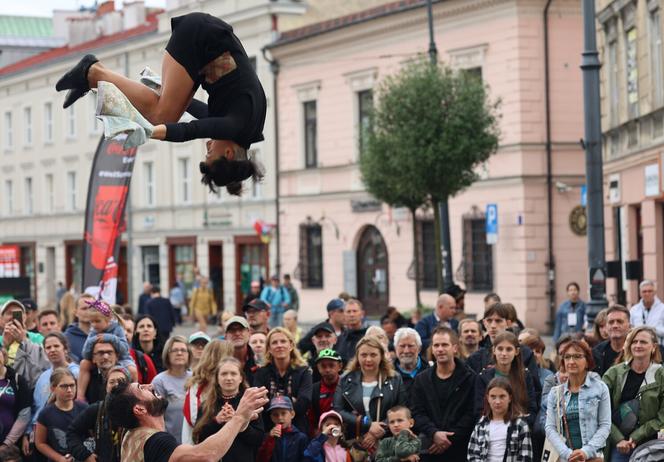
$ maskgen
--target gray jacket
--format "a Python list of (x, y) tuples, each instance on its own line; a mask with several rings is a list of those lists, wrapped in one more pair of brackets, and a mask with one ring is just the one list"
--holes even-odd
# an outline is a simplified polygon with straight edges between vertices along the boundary
[(25, 379), (28, 384), (29, 388), (34, 389), (37, 381), (42, 372), (49, 368), (50, 364), (44, 351), (42, 346), (32, 342), (28, 339), (24, 339), (17, 351), (13, 365), (14, 370)]

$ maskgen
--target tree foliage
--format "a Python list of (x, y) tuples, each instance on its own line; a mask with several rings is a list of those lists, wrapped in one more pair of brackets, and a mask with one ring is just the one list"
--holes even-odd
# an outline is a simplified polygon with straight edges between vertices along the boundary
[(500, 102), (491, 102), (481, 79), (466, 72), (455, 72), (441, 64), (433, 65), (423, 58), (407, 65), (399, 72), (386, 78), (380, 85), (372, 119), (373, 129), (367, 135), (367, 141), (360, 163), (363, 179), (368, 190), (377, 198), (389, 204), (417, 208), (428, 199), (437, 202), (453, 196), (470, 185), (477, 179), (475, 168), (497, 150), (499, 134), (497, 109)]

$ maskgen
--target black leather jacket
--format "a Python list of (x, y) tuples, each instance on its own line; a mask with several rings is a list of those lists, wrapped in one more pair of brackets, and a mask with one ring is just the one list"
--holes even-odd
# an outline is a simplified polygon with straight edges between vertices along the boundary
[[(363, 418), (366, 414), (363, 402), (362, 381), (361, 371), (357, 370), (348, 373), (341, 377), (334, 396), (333, 407), (342, 417), (346, 428), (347, 439), (358, 438), (367, 432), (372, 421), (384, 421), (388, 410), (397, 405), (406, 405), (406, 395), (401, 376), (397, 373), (391, 377), (382, 378), (381, 383), (372, 391), (369, 407), (369, 421)], [(380, 402), (380, 415), (377, 414)]]

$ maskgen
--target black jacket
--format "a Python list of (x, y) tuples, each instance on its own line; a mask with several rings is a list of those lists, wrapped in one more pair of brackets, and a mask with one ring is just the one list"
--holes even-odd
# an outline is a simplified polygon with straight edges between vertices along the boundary
[[(527, 371), (527, 375), (531, 376), (535, 389), (537, 403), (541, 402), (542, 387), (539, 378), (539, 370), (534, 353), (529, 347), (523, 345), (519, 348), (524, 367)], [(479, 350), (474, 353), (467, 359), (466, 364), (477, 374), (481, 373), (484, 369), (492, 363), (492, 348), (490, 338), (487, 336), (483, 341), (483, 345)]]
[[(13, 416), (14, 420), (17, 418), (19, 413), (22, 409), (31, 407), (33, 403), (33, 395), (32, 391), (29, 387), (27, 381), (10, 366), (6, 366), (6, 370), (5, 377), (14, 391), (16, 397), (14, 401)], [(10, 428), (6, 430), (9, 432)]]
[[(257, 419), (250, 422), (248, 427), (243, 431), (237, 434), (231, 446), (223, 457), (223, 462), (239, 462), (252, 461), (256, 460), (258, 450), (264, 438), (265, 433), (262, 419)], [(199, 443), (203, 441), (220, 430), (224, 424), (219, 424), (213, 420), (203, 425), (201, 430)], [(228, 402), (233, 406), (236, 410), (241, 397), (239, 395)], [(224, 402), (218, 402), (215, 406), (215, 415), (222, 409)], [(202, 418), (202, 413), (199, 409), (199, 418)]]
[[(254, 375), (253, 382), (253, 386), (258, 387), (266, 386), (270, 400), (276, 396), (281, 389), (286, 393), (280, 393), (292, 399), (295, 413), (295, 418), (292, 420), (296, 427), (306, 434), (308, 430), (307, 412), (310, 408), (312, 393), (312, 378), (310, 369), (306, 366), (290, 367), (284, 376), (280, 377), (277, 370), (272, 363), (268, 363), (265, 367), (259, 368)], [(266, 410), (264, 413), (264, 420), (265, 428), (271, 428), (269, 416)]]
[(434, 382), (435, 366), (429, 368), (417, 376), (411, 389), (411, 403), (410, 407), (415, 421), (414, 432), (425, 435), (423, 449), (428, 449), (435, 432), (442, 431), (455, 432), (449, 439), (453, 445), (440, 456), (430, 456), (429, 460), (461, 461), (466, 460), (466, 449), (475, 424), (473, 415), (476, 374), (459, 359), (455, 357), (455, 369), (451, 377), (454, 387), (449, 399), (442, 401), (436, 399), (436, 392)]
[[(360, 370), (356, 370), (342, 376), (335, 392), (332, 408), (342, 416), (346, 429), (346, 435), (347, 439), (359, 437), (367, 432), (372, 421), (385, 421), (387, 412), (391, 408), (397, 405), (406, 405), (406, 395), (400, 374), (396, 374), (392, 377), (383, 378), (381, 385), (373, 390), (370, 400), (369, 411), (370, 422), (364, 422), (365, 410), (363, 402), (362, 377)], [(380, 415), (378, 416), (378, 404), (380, 400)], [(360, 432), (356, 432), (359, 426)]]
[[(496, 375), (496, 370), (494, 366), (489, 366), (482, 371), (477, 377), (475, 387), (475, 405), (474, 416), (476, 423), (480, 419), (484, 404), (484, 397), (488, 384)], [(539, 402), (536, 398), (536, 393), (534, 383), (531, 375), (526, 371), (525, 375), (526, 383), (526, 389), (528, 404), (528, 409), (524, 410), (529, 414), (526, 420), (530, 428), (534, 428), (535, 419), (539, 410)]]
[(335, 345), (335, 349), (345, 362), (346, 364), (355, 354), (355, 348), (360, 339), (365, 335), (367, 328), (365, 327), (355, 330), (346, 330), (339, 336)]
[(67, 431), (67, 446), (74, 459), (84, 461), (92, 454), (84, 444), (85, 440), (91, 436), (94, 438), (96, 448), (94, 452), (97, 456), (97, 462), (120, 462), (120, 446), (113, 443), (113, 434), (111, 430), (110, 423), (105, 406), (105, 401), (99, 401), (90, 405), (80, 414), (74, 420)]

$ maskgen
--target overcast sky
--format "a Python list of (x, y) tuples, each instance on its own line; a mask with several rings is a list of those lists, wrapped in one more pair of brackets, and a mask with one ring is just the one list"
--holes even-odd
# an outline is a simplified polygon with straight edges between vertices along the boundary
[[(52, 16), (52, 9), (77, 9), (82, 6), (90, 6), (94, 4), (94, 0), (0, 0), (0, 15), (18, 15), (41, 16)], [(145, 0), (146, 6), (151, 6), (164, 7), (167, 0)], [(115, 0), (116, 9), (120, 8), (122, 4), (122, 0)]]

